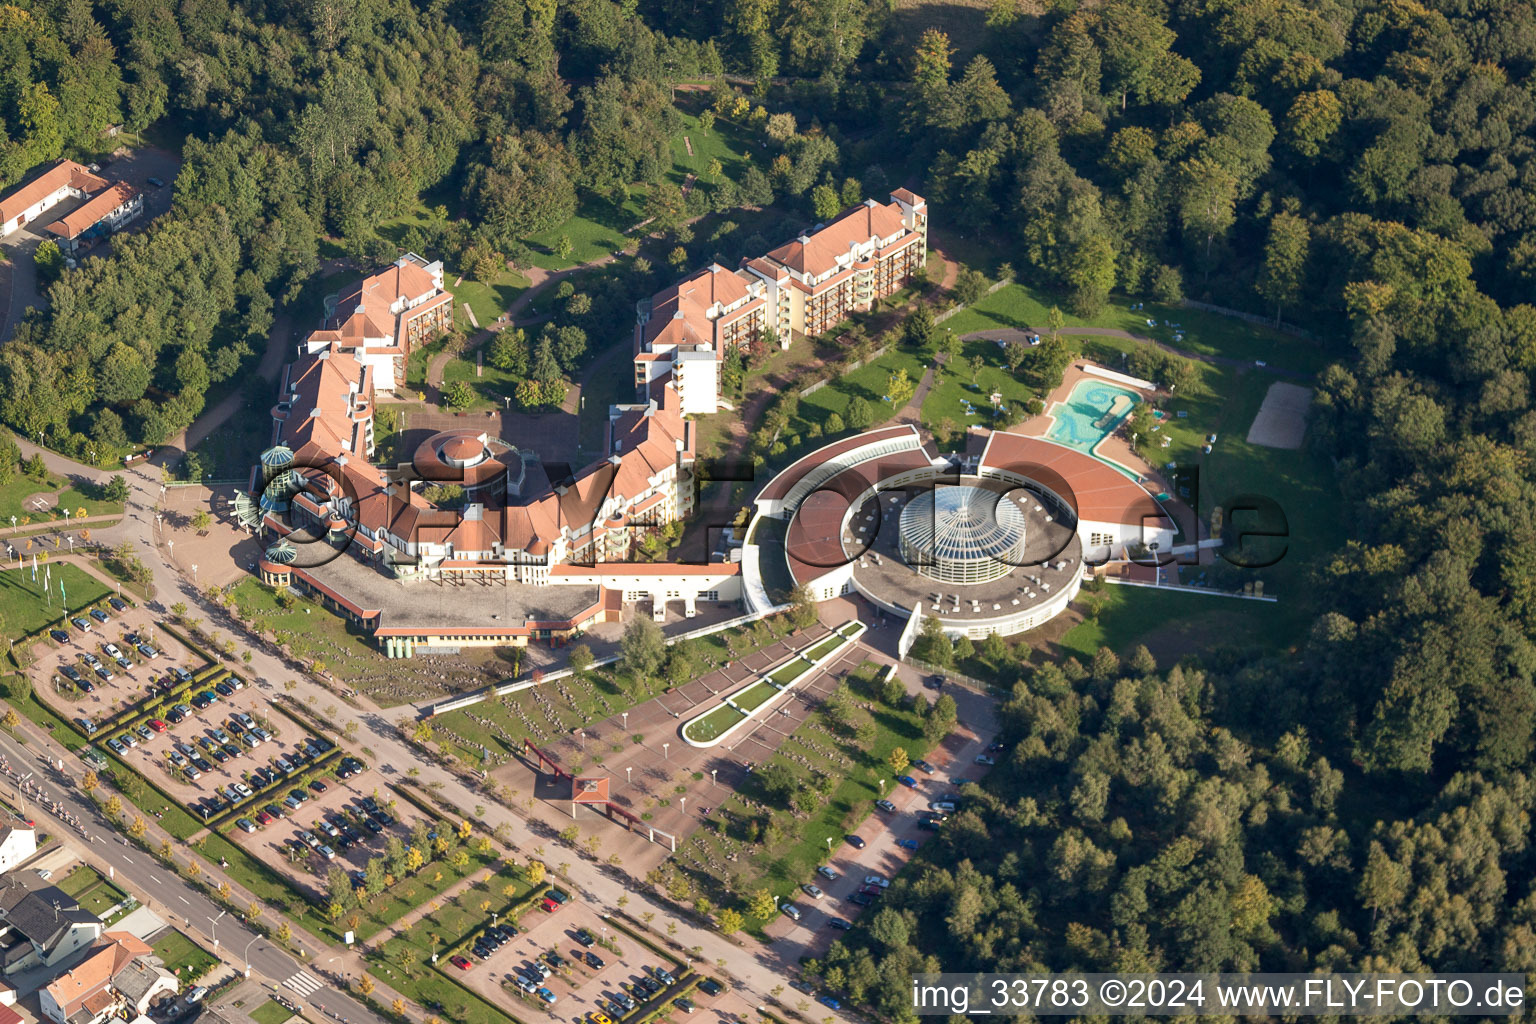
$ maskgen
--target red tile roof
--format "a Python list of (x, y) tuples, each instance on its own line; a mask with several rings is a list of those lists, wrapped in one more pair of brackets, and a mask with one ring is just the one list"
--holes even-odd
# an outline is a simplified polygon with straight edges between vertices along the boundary
[(780, 500), (811, 470), (832, 459), (864, 446), (904, 436), (911, 436), (916, 440), (921, 437), (913, 426), (895, 426), (854, 435), (828, 445), (801, 458), (777, 475), (758, 496), (757, 500)]
[(36, 178), (16, 189), (0, 200), (0, 223), (9, 223), (42, 200), (67, 187), (90, 195), (108, 186), (107, 181), (97, 176), (81, 165), (69, 160), (61, 160)]
[(1004, 432), (993, 432), (982, 454), (981, 466), (1009, 471), (1047, 486), (1075, 507), (1080, 520), (1138, 526), (1169, 517), (1146, 490), (1121, 472), (1094, 457), (1045, 439)]
[(72, 239), (93, 227), (120, 207), (128, 203), (139, 194), (137, 190), (123, 182), (118, 182), (99, 194), (71, 213), (48, 226), (47, 231), (67, 239)]
[(812, 275), (825, 273), (835, 268), (837, 258), (846, 254), (853, 245), (866, 242), (873, 238), (886, 238), (906, 232), (900, 208), (893, 203), (883, 205), (870, 203), (853, 208), (823, 228), (803, 240), (798, 239), (769, 252), (768, 257), (795, 271)]

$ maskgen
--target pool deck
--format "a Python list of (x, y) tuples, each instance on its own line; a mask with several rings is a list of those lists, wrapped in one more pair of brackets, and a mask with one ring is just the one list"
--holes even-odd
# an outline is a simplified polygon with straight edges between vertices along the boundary
[[(1135, 452), (1118, 426), (1094, 448), (1093, 456), (1141, 478), (1141, 482), (1151, 493), (1174, 492), (1170, 482), (1159, 469), (1150, 465)], [(1045, 411), (1011, 430), (1027, 436), (1046, 437), (1055, 420), (1050, 412), (1057, 404), (1066, 403), (1077, 384), (1085, 380), (1100, 384), (1111, 383), (1083, 369), (1089, 361), (1077, 360), (1064, 372), (1062, 383), (1045, 397)], [(1192, 526), (1199, 525), (1199, 539), (1207, 539), (1207, 531), (1185, 503), (1174, 497), (1163, 503), (1165, 508), (1178, 519), (1185, 537), (1189, 537)], [(1140, 394), (1144, 401), (1156, 404), (1168, 397), (1155, 391), (1114, 383), (1115, 387)], [(1214, 560), (1214, 551), (1201, 550), (1198, 557), (1202, 564)]]
[[(1047, 396), (1044, 404), (1045, 412), (1014, 428), (1014, 432), (1030, 436), (1047, 437), (1056, 420), (1052, 410), (1068, 403), (1075, 386), (1084, 381), (1138, 394), (1142, 401), (1155, 404), (1160, 396), (1155, 392), (1110, 382), (1085, 370), (1086, 362), (1080, 360), (1072, 364), (1064, 373), (1062, 383)], [(1163, 490), (1169, 489), (1161, 474), (1136, 454), (1120, 432), (1123, 419), (1098, 443), (1089, 454), (1137, 478), (1144, 484)]]

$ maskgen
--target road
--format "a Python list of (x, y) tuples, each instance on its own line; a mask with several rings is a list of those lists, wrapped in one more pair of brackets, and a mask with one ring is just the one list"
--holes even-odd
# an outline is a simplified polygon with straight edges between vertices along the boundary
[[(169, 923), (184, 930), (199, 933), (209, 945), (222, 946), (222, 957), (277, 986), (306, 970), (292, 956), (230, 916), (174, 872), (163, 866), (157, 859), (131, 845), (97, 814), (91, 801), (34, 751), (7, 734), (0, 733), (0, 753), (19, 776), (31, 775), (25, 803), (34, 820), (54, 814), (48, 802), (54, 802), (84, 825), (80, 831), (60, 825), (58, 835), (72, 846), (87, 846), (87, 857), (126, 882), (132, 892), (147, 898), (147, 905)], [(388, 1024), (349, 996), (324, 983), (307, 995), (307, 1001), (330, 1017), (353, 1024)], [(65, 759), (65, 773), (77, 778), (83, 769), (81, 762)], [(292, 1001), (299, 994), (290, 988), (282, 991)], [(8, 788), (15, 787), (15, 779), (5, 778)]]
[[(765, 945), (745, 940), (743, 945), (677, 914), (676, 909), (628, 885), (628, 880), (609, 874), (600, 864), (572, 855), (568, 875), (583, 900), (602, 912), (618, 912), (623, 899), (631, 916), (652, 909), (676, 928), (668, 933), (682, 948), (699, 947), (703, 963), (725, 960), (734, 985), (761, 1004), (771, 1000), (769, 993), (797, 975), (803, 944), (781, 940)], [(127, 513), (119, 525), (95, 532), (93, 538), (112, 545), (130, 541), (151, 572), (156, 595), (149, 608), (164, 615), (172, 603), (182, 601), (216, 627), (235, 630), (223, 609), (215, 606), (173, 562), (160, 531), (175, 533), (157, 524), (154, 509), (161, 497), (161, 466), (153, 459), (124, 471), (130, 490)], [(527, 829), (527, 821), (506, 807), (487, 801), (485, 793), (468, 788), (458, 776), (437, 764), (423, 761), (399, 733), (397, 726), (415, 719), (414, 708), (381, 709), (361, 694), (349, 698), (364, 735), (357, 742), (373, 749), (375, 762), (399, 772), (414, 766), (417, 786), (435, 789), (439, 797), (462, 809), (476, 808), (479, 821), (490, 830), (506, 824), (514, 835), (528, 838), (523, 855), (541, 842)], [(241, 672), (264, 692), (276, 696), (285, 680), (297, 681), (290, 697), (323, 705), (336, 702), (338, 695), (261, 648), (249, 645), (251, 660)], [(83, 466), (51, 452), (42, 451), (50, 469), (81, 480), (102, 481), (113, 474)], [(321, 998), (350, 1008), (339, 1011), (349, 1021), (364, 1019), (364, 1011), (346, 996), (327, 991)], [(257, 962), (260, 972), (287, 970), (290, 964)], [(17, 438), (25, 458), (41, 450), (21, 438)], [(851, 1020), (847, 1013), (817, 1009), (820, 1015)]]

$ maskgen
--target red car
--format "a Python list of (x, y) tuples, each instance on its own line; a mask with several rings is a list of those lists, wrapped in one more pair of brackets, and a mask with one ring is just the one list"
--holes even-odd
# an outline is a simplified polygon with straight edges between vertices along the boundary
[(158, 733), (162, 733), (167, 731), (168, 727), (166, 723), (159, 719), (153, 719), (148, 723), (152, 729)]
[(549, 897), (545, 897), (542, 901), (542, 906), (545, 911), (552, 913), (558, 910), (560, 905), (557, 901)]
[(271, 814), (264, 810), (257, 813), (256, 820), (263, 826), (271, 824), (275, 820)]
[(471, 969), (473, 965), (472, 961), (461, 955), (456, 955), (450, 958), (450, 963), (462, 971), (467, 971)]

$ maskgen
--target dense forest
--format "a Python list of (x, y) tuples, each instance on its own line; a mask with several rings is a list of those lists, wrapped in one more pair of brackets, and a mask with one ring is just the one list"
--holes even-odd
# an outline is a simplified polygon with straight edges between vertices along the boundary
[[(646, 211), (687, 260), (759, 251), (762, 240), (694, 239), (682, 220), (699, 212), (769, 207), (791, 232), (862, 193), (905, 183), (932, 199), (940, 243), (959, 232), (1084, 316), (1110, 295), (1207, 299), (1300, 324), (1330, 348), (1309, 442), (1333, 458), (1354, 538), (1313, 581), (1328, 609), (1282, 658), (1235, 650), (1160, 672), (1146, 657), (1016, 670), (1005, 715), (1013, 753), (868, 923), (814, 966), (828, 986), (896, 1013), (907, 967), (1439, 967), (1525, 969), (1536, 943), (1530, 825), (1536, 720), (1536, 469), (1536, 307), (1536, 3), (1483, 0), (1050, 0), (996, 0), (942, 32), (925, 23), (925, 6), (844, 0), (32, 0), (0, 9), (0, 184), (59, 154), (93, 155), (108, 124), (185, 139), (173, 213), (52, 285), (52, 311), (29, 319), (0, 355), (0, 419), (71, 453), (88, 440), (159, 442), (193, 419), (209, 387), (235, 378), (318, 267), (322, 239), (367, 262), (399, 251), (374, 229), (430, 192), (434, 216), (404, 243), (470, 267), (489, 256), (524, 259), (529, 236), (559, 225), (581, 204), (649, 185)], [(678, 116), (671, 86), (704, 81), (712, 109), (754, 128), (761, 162), (682, 194), (665, 183)], [(633, 258), (597, 288), (584, 338), (556, 332), (498, 353), (506, 364), (569, 362), (621, 338), (634, 299), (676, 272)]]

